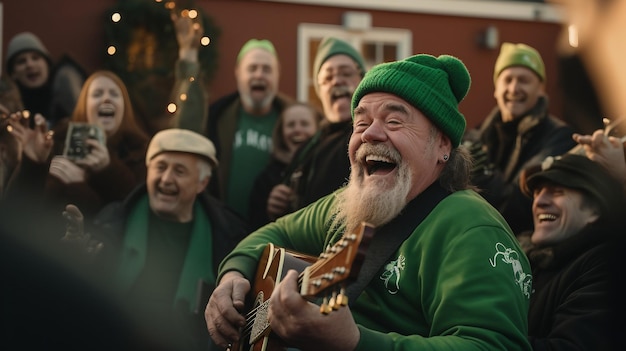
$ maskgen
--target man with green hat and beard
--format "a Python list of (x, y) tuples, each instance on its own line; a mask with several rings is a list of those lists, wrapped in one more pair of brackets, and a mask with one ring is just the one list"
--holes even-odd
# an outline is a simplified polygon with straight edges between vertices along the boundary
[(365, 63), (361, 54), (349, 42), (333, 37), (326, 37), (320, 42), (313, 64), (313, 80), (316, 92), (322, 104), (324, 117), (319, 130), (308, 143), (302, 146), (286, 170), (283, 183), (274, 187), (268, 199), (267, 212), (271, 219), (275, 219), (287, 213), (293, 212), (334, 191), (344, 185), (349, 175), (349, 162), (345, 149), (352, 132), (350, 101), (355, 90), (366, 71)]
[[(447, 55), (435, 56), (420, 54), (398, 61), (377, 65), (366, 74), (353, 95), (351, 106), (354, 130), (348, 145), (351, 173), (346, 186), (294, 213), (284, 216), (248, 235), (220, 264), (219, 282), (204, 312), (209, 332), (217, 344), (225, 347), (234, 342), (244, 342), (237, 331), (246, 324), (244, 298), (250, 289), (256, 263), (266, 243), (314, 256), (336, 243), (345, 244), (360, 223), (366, 222), (376, 228), (356, 283), (348, 286), (349, 305), (322, 316), (318, 306), (300, 295), (297, 271), (290, 270), (278, 280), (263, 305), (270, 330), (289, 346), (304, 350), (531, 350), (527, 338), (527, 312), (532, 282), (529, 263), (502, 216), (471, 188), (470, 179), (471, 158), (466, 149), (459, 146), (467, 122), (457, 107), (470, 88), (470, 75), (461, 60)], [(299, 281), (306, 287), (307, 273)], [(324, 276), (331, 281), (335, 276)]]
[(495, 207), (500, 211), (516, 234), (532, 229), (531, 205), (530, 200), (523, 195), (519, 188), (519, 177), (522, 170), (541, 163), (546, 157), (560, 155), (576, 146), (572, 139), (573, 130), (561, 120), (549, 114), (548, 107), (548, 98), (545, 92), (546, 74), (544, 63), (538, 51), (532, 47), (521, 43), (516, 44), (504, 42), (494, 67), (494, 97), (498, 104), (478, 127), (469, 131), (464, 139), (475, 160), (475, 164), (472, 174), (472, 182), (481, 189), (481, 194)]

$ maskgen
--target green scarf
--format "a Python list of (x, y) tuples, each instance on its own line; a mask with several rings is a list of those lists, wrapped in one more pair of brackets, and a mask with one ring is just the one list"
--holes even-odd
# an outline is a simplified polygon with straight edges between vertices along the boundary
[[(215, 277), (212, 256), (212, 229), (207, 217), (197, 201), (194, 205), (194, 220), (190, 242), (173, 303), (173, 307), (177, 305), (179, 301), (187, 301), (190, 312), (194, 312), (197, 293), (198, 280), (203, 280), (212, 285), (215, 281)], [(118, 268), (116, 281), (121, 292), (128, 292), (144, 267), (148, 240), (149, 216), (150, 211), (148, 195), (144, 195), (137, 203), (128, 216), (122, 248), (122, 252)]]

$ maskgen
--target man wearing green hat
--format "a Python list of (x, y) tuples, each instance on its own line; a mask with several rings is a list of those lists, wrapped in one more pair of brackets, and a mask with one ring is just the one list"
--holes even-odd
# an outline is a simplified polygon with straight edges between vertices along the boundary
[(537, 50), (525, 44), (517, 44), (504, 42), (494, 68), (494, 95), (497, 105), (478, 128), (468, 131), (465, 141), (475, 160), (475, 165), (472, 175), (472, 182), (482, 190), (481, 194), (495, 207), (501, 212), (516, 234), (532, 228), (531, 208), (530, 201), (521, 192), (518, 185), (520, 172), (525, 168), (538, 164), (546, 157), (563, 154), (576, 145), (572, 139), (573, 130), (561, 120), (548, 114), (548, 99), (545, 93), (546, 72), (543, 61)]
[[(318, 306), (301, 296), (298, 281), (306, 288), (307, 270), (301, 278), (293, 269), (273, 282), (275, 286), (262, 305), (270, 330), (289, 346), (304, 350), (531, 350), (527, 338), (527, 313), (532, 281), (529, 264), (503, 217), (471, 188), (470, 181), (471, 158), (466, 149), (459, 146), (467, 122), (457, 107), (470, 89), (470, 74), (459, 59), (447, 55), (435, 56), (420, 54), (403, 60), (377, 65), (366, 74), (354, 93), (351, 104), (354, 131), (347, 147), (351, 168), (349, 181), (346, 186), (294, 213), (284, 216), (248, 235), (220, 264), (219, 283), (204, 312), (209, 332), (217, 344), (222, 346), (241, 341), (238, 330), (246, 323), (244, 297), (250, 290), (256, 262), (267, 243), (305, 254), (316, 256), (335, 243), (345, 244), (360, 223), (366, 222), (376, 228), (356, 283), (348, 286), (349, 304), (323, 316)], [(328, 268), (326, 279), (331, 281), (344, 270)], [(312, 266), (317, 270), (327, 260), (323, 258)]]
[[(529, 338), (535, 350), (551, 349), (556, 350), (570, 349), (573, 345), (582, 350), (610, 350), (625, 349), (610, 343), (619, 339), (613, 337), (611, 316), (612, 302), (612, 278), (623, 279), (621, 264), (614, 268), (609, 258), (618, 257), (612, 247), (623, 235), (624, 199), (620, 182), (609, 174), (606, 168), (582, 155), (568, 154), (546, 159), (540, 167), (525, 170), (521, 179), (521, 187), (528, 196), (533, 199), (532, 208), (534, 229), (518, 237), (530, 261), (533, 272), (533, 293), (530, 300), (529, 319)], [(616, 278), (610, 275), (611, 269), (620, 272)]]
[(268, 199), (267, 212), (272, 219), (301, 208), (341, 187), (349, 176), (349, 162), (345, 149), (352, 131), (350, 102), (354, 91), (365, 73), (366, 69), (363, 57), (349, 42), (333, 37), (326, 37), (320, 42), (313, 64), (313, 80), (316, 92), (322, 104), (325, 119), (322, 123), (318, 132), (296, 155), (287, 169), (283, 183), (274, 187)]
[(210, 106), (207, 133), (208, 138), (215, 142), (218, 156), (221, 164), (209, 188), (211, 193), (224, 201), (243, 217), (247, 218), (249, 207), (249, 197), (255, 179), (270, 160), (272, 132), (279, 115), (292, 99), (278, 92), (280, 70), (278, 57), (273, 44), (268, 40), (250, 39), (241, 48), (236, 59), (235, 75), (238, 91), (219, 99)]

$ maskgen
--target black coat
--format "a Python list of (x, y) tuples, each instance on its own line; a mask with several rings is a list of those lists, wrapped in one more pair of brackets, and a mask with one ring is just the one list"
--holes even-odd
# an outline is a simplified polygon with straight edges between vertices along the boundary
[(576, 145), (572, 138), (573, 129), (561, 120), (548, 114), (548, 107), (546, 98), (541, 98), (533, 109), (529, 111), (527, 115), (513, 122), (503, 124), (499, 108), (495, 108), (478, 129), (469, 130), (466, 134), (464, 140), (481, 143), (487, 148), (487, 162), (493, 166), (492, 173), (472, 176), (472, 182), (481, 189), (481, 195), (491, 203), (506, 219), (514, 233), (518, 234), (532, 229), (531, 199), (527, 197), (520, 191), (519, 181), (522, 170), (540, 164), (548, 156), (555, 156), (564, 154)]
[[(533, 292), (530, 299), (529, 318), (529, 338), (534, 350), (613, 350), (613, 340), (611, 330), (611, 310), (613, 306), (613, 277), (609, 266), (613, 239), (608, 236), (610, 229), (589, 226), (586, 230), (556, 245), (539, 248), (526, 247), (525, 250), (531, 264), (533, 277)], [(526, 234), (519, 237), (523, 247), (529, 238)]]

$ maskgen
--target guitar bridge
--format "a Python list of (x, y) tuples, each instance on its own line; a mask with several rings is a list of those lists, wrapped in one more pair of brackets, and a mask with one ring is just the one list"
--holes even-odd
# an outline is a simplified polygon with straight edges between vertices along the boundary
[(250, 334), (250, 338), (249, 343), (253, 344), (263, 337), (270, 333), (270, 326), (268, 318), (269, 299), (259, 304), (255, 309), (256, 311), (256, 316), (254, 320)]

